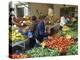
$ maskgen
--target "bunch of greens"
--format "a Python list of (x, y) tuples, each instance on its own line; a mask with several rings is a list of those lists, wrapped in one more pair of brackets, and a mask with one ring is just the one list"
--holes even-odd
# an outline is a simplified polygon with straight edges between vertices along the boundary
[(70, 31), (72, 30), (66, 32), (66, 34), (73, 36), (71, 37), (75, 39), (78, 38), (78, 32), (76, 31)]
[(58, 34), (62, 36), (70, 35), (71, 37), (75, 39), (78, 38), (78, 30), (77, 26), (75, 27), (71, 27), (70, 29), (66, 31), (61, 31), (63, 30), (59, 31), (59, 33)]
[[(66, 25), (71, 27), (70, 28), (70, 29), (66, 31), (62, 31), (62, 29), (59, 33), (59, 35), (64, 35), (62, 36), (69, 35), (73, 38), (75, 39), (78, 38), (78, 21), (73, 21), (75, 22), (71, 22), (70, 25)], [(69, 23), (68, 22), (68, 24), (69, 24)]]
[(28, 54), (32, 56), (30, 57), (38, 57), (51, 56), (58, 56), (59, 54), (58, 50), (54, 49), (45, 48), (39, 47), (38, 48), (34, 48), (31, 50), (26, 51), (25, 54)]
[(76, 44), (74, 45), (69, 46), (67, 51), (67, 55), (74, 55), (78, 54), (78, 45)]

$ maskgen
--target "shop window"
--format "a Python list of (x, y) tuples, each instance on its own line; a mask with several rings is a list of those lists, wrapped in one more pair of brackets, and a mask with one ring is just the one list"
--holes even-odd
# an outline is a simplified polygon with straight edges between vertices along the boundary
[(62, 16), (63, 15), (67, 15), (74, 16), (75, 14), (75, 7), (63, 7), (65, 8), (61, 8), (60, 11), (60, 15)]
[(24, 7), (20, 7), (22, 8), (17, 8), (17, 16), (19, 17), (23, 17), (24, 15)]

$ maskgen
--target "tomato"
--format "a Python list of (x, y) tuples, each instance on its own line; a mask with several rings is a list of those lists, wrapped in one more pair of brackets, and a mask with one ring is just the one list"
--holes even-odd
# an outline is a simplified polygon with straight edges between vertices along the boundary
[(60, 52), (66, 50), (69, 45), (73, 43), (74, 43), (74, 39), (70, 38), (72, 39), (68, 39), (62, 36), (60, 37), (61, 36), (57, 36), (51, 37), (53, 36), (49, 37), (51, 36), (47, 37), (50, 38), (46, 41), (45, 42), (46, 46), (50, 48), (54, 48), (59, 49)]

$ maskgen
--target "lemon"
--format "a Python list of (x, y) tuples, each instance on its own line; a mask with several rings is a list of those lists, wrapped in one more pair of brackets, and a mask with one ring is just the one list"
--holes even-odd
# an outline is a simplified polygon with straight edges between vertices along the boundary
[(21, 34), (22, 33), (17, 33), (16, 36), (20, 36)]
[(16, 38), (16, 36), (13, 36), (12, 39), (13, 42)]
[(68, 26), (63, 26), (62, 31), (66, 31), (70, 29)]
[(16, 40), (20, 40), (20, 37), (16, 37)]
[(71, 35), (68, 35), (67, 33), (66, 37), (67, 39), (71, 39)]
[(43, 48), (45, 47), (45, 43), (43, 41), (41, 44)]

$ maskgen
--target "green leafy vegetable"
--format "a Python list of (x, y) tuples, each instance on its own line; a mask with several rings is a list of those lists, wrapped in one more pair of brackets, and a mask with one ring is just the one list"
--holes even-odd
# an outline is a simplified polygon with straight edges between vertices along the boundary
[(39, 47), (38, 48), (34, 48), (31, 50), (26, 51), (25, 54), (28, 54), (32, 56), (30, 57), (38, 57), (51, 56), (58, 56), (59, 54), (59, 53), (56, 49), (52, 49)]
[(68, 54), (69, 55), (73, 55), (78, 54), (78, 45), (74, 44), (76, 45), (72, 45), (68, 47), (67, 55)]

